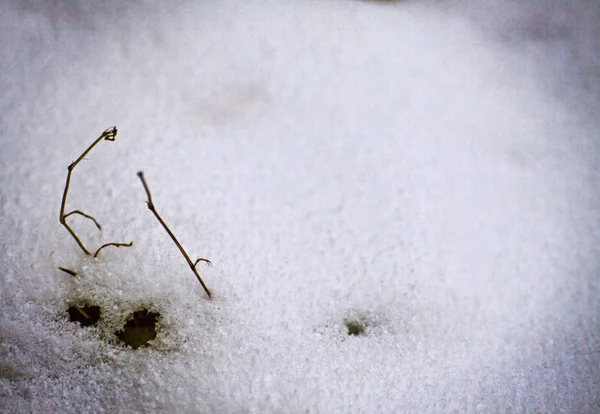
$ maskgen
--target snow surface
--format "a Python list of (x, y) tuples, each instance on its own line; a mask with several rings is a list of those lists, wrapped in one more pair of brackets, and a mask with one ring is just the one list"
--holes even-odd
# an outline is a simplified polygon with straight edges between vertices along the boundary
[[(70, 2), (4, 2), (0, 5), (1, 117), (0, 185), (1, 233), (0, 412), (445, 412), (600, 412), (600, 329), (599, 276), (600, 216), (598, 147), (599, 13), (598, 2), (493, 2), (242, 1), (206, 2)], [(120, 128), (115, 142), (101, 142), (74, 171), (67, 207), (92, 214), (104, 225), (102, 234), (81, 216), (68, 219), (85, 244), (93, 249), (108, 241), (134, 242), (133, 248), (106, 248), (97, 259), (86, 258), (57, 219), (68, 164), (111, 124)], [(130, 313), (145, 306), (162, 314), (158, 335), (150, 347), (134, 350), (121, 346), (114, 336)], [(198, 266), (215, 298), (209, 300), (171, 241), (147, 208), (137, 170), (144, 170), (157, 209), (191, 255), (210, 258), (215, 267)], [(83, 328), (67, 319), (66, 308), (82, 299), (102, 305), (104, 315), (97, 327)], [(367, 322), (365, 335), (347, 336), (346, 320)], [(57, 270), (57, 265), (77, 270), (77, 279)]]

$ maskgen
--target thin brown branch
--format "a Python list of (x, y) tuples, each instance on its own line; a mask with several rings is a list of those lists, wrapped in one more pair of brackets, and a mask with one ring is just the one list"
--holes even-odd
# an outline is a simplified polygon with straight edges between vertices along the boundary
[(198, 263), (198, 262), (202, 261), (205, 262), (210, 266), (212, 266), (212, 262), (210, 260), (203, 258), (198, 258), (194, 263), (194, 267), (196, 267)]
[(83, 307), (80, 307), (76, 305), (74, 305), (73, 308), (79, 312), (86, 320), (90, 320), (91, 319), (89, 314), (88, 313), (84, 311)]
[[(75, 232), (66, 221), (66, 218), (75, 214), (80, 215), (93, 221), (97, 228), (101, 231), (101, 226), (97, 220), (92, 216), (85, 213), (79, 210), (74, 210), (68, 213), (65, 213), (68, 192), (69, 190), (72, 173), (75, 168), (84, 157), (102, 140), (115, 141), (117, 133), (117, 128), (113, 126), (104, 131), (77, 159), (68, 166), (68, 172), (66, 180), (65, 187), (62, 198), (59, 219), (60, 222), (67, 230), (75, 240), (79, 246), (86, 255), (91, 255), (91, 253), (85, 246)], [(132, 244), (116, 243), (108, 243), (97, 250), (95, 256), (97, 255), (100, 250), (108, 245), (129, 246)]]
[(116, 242), (107, 243), (98, 248), (93, 256), (96, 257), (97, 257), (100, 251), (106, 247), (110, 246), (119, 247), (130, 247), (133, 245), (133, 241), (132, 241), (128, 243), (114, 243)]
[(196, 264), (200, 261), (205, 261), (209, 263), (211, 262), (209, 260), (200, 258), (193, 263), (188, 255), (177, 239), (159, 215), (156, 210), (153, 203), (150, 191), (146, 182), (142, 171), (139, 171), (137, 174), (141, 181), (147, 196), (147, 207), (154, 215), (169, 235), (184, 257), (187, 263), (202, 286), (209, 298), (211, 298), (211, 294), (209, 290), (198, 273), (196, 269)]
[(101, 226), (93, 216), (89, 215), (84, 213), (79, 210), (75, 210), (68, 213), (64, 216), (65, 219), (70, 216), (74, 214), (78, 214), (89, 219), (93, 221), (96, 226), (100, 231), (102, 230)]
[(74, 277), (77, 276), (77, 272), (74, 271), (70, 269), (62, 267), (59, 267), (57, 268), (64, 272)]

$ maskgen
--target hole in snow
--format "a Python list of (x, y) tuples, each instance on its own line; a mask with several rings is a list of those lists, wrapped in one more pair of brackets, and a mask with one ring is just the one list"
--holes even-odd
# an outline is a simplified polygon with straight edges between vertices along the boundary
[(155, 312), (151, 312), (145, 309), (133, 313), (128, 319), (123, 329), (119, 331), (115, 334), (121, 341), (135, 349), (143, 346), (147, 346), (148, 342), (156, 337), (157, 333), (156, 327), (161, 314)]
[(73, 322), (79, 322), (83, 326), (95, 326), (100, 319), (101, 313), (101, 309), (99, 306), (86, 304), (87, 305), (72, 305), (68, 308), (69, 320)]
[(347, 333), (348, 335), (357, 336), (365, 334), (365, 329), (368, 325), (367, 321), (363, 319), (346, 319), (344, 322), (348, 332)]

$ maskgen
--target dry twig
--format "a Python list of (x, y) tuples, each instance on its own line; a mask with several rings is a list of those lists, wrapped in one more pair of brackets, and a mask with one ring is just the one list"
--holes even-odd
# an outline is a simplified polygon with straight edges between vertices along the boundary
[(211, 298), (211, 294), (209, 290), (196, 270), (196, 266), (198, 262), (202, 261), (207, 263), (211, 266), (211, 262), (207, 259), (199, 258), (193, 263), (188, 255), (177, 239), (159, 215), (156, 210), (153, 203), (149, 188), (144, 178), (143, 172), (141, 171), (137, 173), (137, 174), (141, 181), (145, 191), (148, 199), (146, 203), (148, 208), (154, 215), (169, 235), (184, 257), (187, 263), (201, 284), (209, 298)]
[(76, 277), (78, 273), (70, 269), (58, 266), (60, 267), (57, 268), (64, 272), (74, 277)]
[[(101, 231), (101, 226), (94, 217), (79, 210), (74, 210), (68, 213), (65, 213), (66, 202), (72, 173), (74, 169), (83, 158), (103, 139), (109, 141), (114, 141), (117, 134), (117, 128), (113, 126), (104, 131), (77, 159), (68, 166), (68, 172), (64, 191), (62, 199), (59, 219), (61, 224), (66, 228), (86, 255), (91, 255), (91, 253), (84, 245), (71, 227), (66, 223), (66, 218), (72, 215), (80, 215), (93, 221), (97, 228)], [(95, 251), (94, 258), (98, 255), (99, 251), (108, 246), (114, 246), (119, 247), (126, 246), (128, 247), (133, 245), (133, 242), (127, 243), (113, 243), (115, 242), (105, 244)], [(65, 271), (62, 267), (61, 270)]]

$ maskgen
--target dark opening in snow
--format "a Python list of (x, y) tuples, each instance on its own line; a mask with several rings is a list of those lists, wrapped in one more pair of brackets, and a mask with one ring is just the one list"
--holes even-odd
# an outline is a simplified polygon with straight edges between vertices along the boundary
[(79, 322), (83, 326), (95, 326), (100, 319), (101, 315), (101, 309), (99, 306), (86, 304), (87, 305), (72, 305), (68, 308), (69, 320), (73, 322)]
[(344, 321), (344, 323), (348, 331), (348, 335), (358, 336), (360, 335), (364, 335), (365, 333), (365, 329), (368, 325), (367, 321), (361, 320), (352, 320), (348, 319)]
[(116, 335), (121, 341), (135, 349), (143, 346), (147, 346), (148, 342), (156, 337), (157, 333), (156, 328), (160, 315), (159, 313), (149, 311), (145, 309), (133, 313), (127, 321), (123, 329), (117, 332)]

